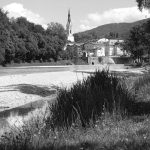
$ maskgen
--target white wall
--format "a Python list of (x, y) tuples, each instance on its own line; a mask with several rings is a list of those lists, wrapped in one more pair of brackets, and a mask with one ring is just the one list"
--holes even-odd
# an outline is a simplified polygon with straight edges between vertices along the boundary
[(97, 50), (97, 55), (98, 57), (105, 56), (105, 47), (101, 47), (101, 49)]
[(123, 55), (124, 54), (120, 47), (117, 47), (117, 55)]
[(109, 53), (110, 56), (114, 55), (114, 47), (112, 46), (110, 46)]

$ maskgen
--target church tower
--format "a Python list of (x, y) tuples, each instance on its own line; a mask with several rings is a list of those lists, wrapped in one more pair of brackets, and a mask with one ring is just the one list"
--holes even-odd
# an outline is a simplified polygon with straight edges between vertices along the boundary
[(67, 36), (67, 40), (70, 42), (74, 42), (74, 37), (72, 33), (72, 24), (71, 19), (70, 10), (69, 8), (68, 14), (68, 18), (66, 28)]

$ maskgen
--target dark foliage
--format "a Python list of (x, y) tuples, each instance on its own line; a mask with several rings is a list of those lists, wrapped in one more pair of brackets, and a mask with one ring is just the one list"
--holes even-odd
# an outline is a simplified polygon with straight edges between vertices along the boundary
[(137, 63), (139, 63), (139, 64), (146, 58), (150, 60), (150, 39), (149, 41), (150, 37), (150, 30), (149, 23), (150, 25), (150, 20), (146, 20), (148, 21), (143, 24), (138, 26), (133, 27), (130, 31), (129, 35), (125, 40), (125, 41), (122, 45), (123, 49), (129, 52), (130, 52), (134, 59), (137, 59)]
[(132, 96), (126, 87), (124, 83), (120, 82), (121, 79), (116, 76), (113, 74), (109, 74), (109, 72), (107, 71), (97, 71), (91, 76), (81, 82), (80, 81), (69, 89), (62, 89), (60, 90), (55, 104), (52, 105), (50, 109), (52, 113), (51, 118), (48, 123), (53, 127), (68, 127), (72, 125), (72, 123), (76, 123), (75, 122), (78, 117), (81, 121), (83, 127), (84, 127), (89, 124), (91, 119), (94, 123), (96, 121), (97, 117), (100, 117), (104, 110), (104, 109), (111, 113), (115, 110), (121, 112), (119, 113), (124, 114), (126, 112), (131, 112), (133, 98)]
[(146, 0), (136, 0), (138, 7), (142, 12), (143, 7), (144, 8), (148, 8), (149, 10), (150, 6), (150, 1), (148, 0), (144, 1)]
[(64, 46), (65, 46), (66, 40), (66, 35), (64, 27), (61, 24), (57, 23), (53, 23), (49, 24), (47, 29), (45, 30), (41, 25), (37, 25), (28, 21), (26, 18), (22, 17), (15, 19), (8, 19), (7, 14), (0, 10), (0, 63), (4, 65), (10, 63), (14, 62), (18, 63), (25, 62), (33, 62), (37, 60), (41, 62), (51, 61), (52, 59), (56, 61), (58, 60), (60, 51), (62, 51)]

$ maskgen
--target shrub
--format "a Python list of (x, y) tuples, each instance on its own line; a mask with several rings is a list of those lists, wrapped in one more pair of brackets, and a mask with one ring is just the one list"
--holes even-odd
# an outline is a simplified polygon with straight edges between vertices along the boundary
[(150, 75), (147, 75), (147, 74), (143, 76), (138, 78), (134, 83), (133, 88), (137, 91), (143, 86), (148, 85), (150, 82)]
[(112, 113), (115, 110), (121, 113), (122, 114), (126, 112), (130, 112), (132, 108), (132, 104), (133, 98), (126, 87), (126, 84), (119, 78), (114, 74), (110, 74), (108, 71), (102, 70), (104, 71), (97, 71), (92, 75), (82, 81), (79, 81), (75, 84), (69, 89), (65, 88), (64, 89), (60, 89), (56, 102), (50, 106), (51, 115), (50, 117), (47, 121), (47, 124), (51, 126), (52, 128), (57, 127), (69, 127), (74, 123), (75, 123), (77, 118), (80, 118), (83, 127), (84, 127), (89, 124), (91, 120), (95, 122), (98, 117), (100, 117), (104, 109)]
[(136, 97), (136, 100), (139, 101), (148, 101), (150, 96), (150, 75), (146, 74), (146, 75), (140, 77), (136, 79), (136, 80), (133, 85), (132, 90), (134, 93)]

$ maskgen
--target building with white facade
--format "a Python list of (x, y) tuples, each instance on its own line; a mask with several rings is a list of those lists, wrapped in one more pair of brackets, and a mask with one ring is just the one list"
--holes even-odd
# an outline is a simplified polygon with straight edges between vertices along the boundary
[(109, 39), (108, 39), (102, 38), (104, 39), (100, 39), (96, 42), (90, 42), (84, 43), (84, 51), (86, 51), (88, 56), (98, 57), (107, 56), (120, 56), (125, 55), (125, 53), (122, 49), (121, 46), (121, 42), (122, 44), (123, 40)]

